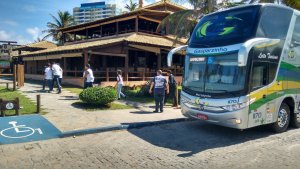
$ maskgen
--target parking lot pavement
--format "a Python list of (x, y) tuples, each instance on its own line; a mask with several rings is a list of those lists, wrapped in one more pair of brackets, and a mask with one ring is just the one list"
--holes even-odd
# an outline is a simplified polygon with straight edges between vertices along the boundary
[(300, 130), (293, 130), (280, 134), (274, 134), (264, 127), (257, 128), (243, 131), (211, 125), (197, 121), (195, 122), (185, 122), (149, 127), (124, 131), (110, 132), (83, 136), (72, 138), (57, 139), (24, 144), (6, 145), (0, 145), (0, 151), (2, 156), (0, 159), (0, 169), (6, 169), (39, 168), (43, 169), (52, 168), (56, 169), (81, 168), (87, 169), (92, 168), (176, 168), (184, 169), (189, 168), (239, 169), (244, 168), (283, 169), (287, 168), (292, 169), (300, 168), (300, 162), (298, 159), (300, 152)]

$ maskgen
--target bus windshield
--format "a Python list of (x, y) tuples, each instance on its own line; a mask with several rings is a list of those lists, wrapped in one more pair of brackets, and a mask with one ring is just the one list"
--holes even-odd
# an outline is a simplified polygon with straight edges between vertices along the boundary
[(237, 52), (233, 54), (229, 54), (220, 56), (208, 56), (203, 57), (195, 56), (186, 56), (186, 70), (185, 72), (183, 86), (188, 89), (196, 92), (211, 94), (217, 94), (231, 92), (235, 92), (243, 90), (245, 87), (246, 67), (239, 67), (237, 63), (238, 63), (238, 57)]
[(195, 29), (192, 35), (190, 42), (190, 47), (209, 47), (222, 46), (231, 44), (235, 44), (244, 42), (250, 38), (255, 35), (255, 26), (258, 19), (258, 13), (260, 6), (252, 6), (250, 7), (238, 8), (233, 10), (221, 12), (203, 17), (198, 24)]

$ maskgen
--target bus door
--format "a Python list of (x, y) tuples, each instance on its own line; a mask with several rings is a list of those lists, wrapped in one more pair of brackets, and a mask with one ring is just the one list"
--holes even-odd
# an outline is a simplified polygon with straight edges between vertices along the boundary
[(248, 127), (252, 127), (260, 125), (264, 122), (264, 113), (267, 109), (265, 103), (267, 95), (267, 89), (266, 89), (268, 78), (267, 79), (268, 71), (268, 63), (266, 62), (262, 62), (254, 59), (252, 63), (251, 69), (250, 88), (250, 103), (249, 116)]

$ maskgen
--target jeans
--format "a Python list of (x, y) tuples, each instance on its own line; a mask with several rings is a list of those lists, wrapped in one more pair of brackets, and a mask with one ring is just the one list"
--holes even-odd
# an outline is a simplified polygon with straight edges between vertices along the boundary
[(93, 82), (85, 82), (84, 85), (84, 89), (88, 88), (89, 87), (93, 87)]
[(164, 101), (165, 97), (165, 93), (154, 93), (155, 105), (155, 111), (158, 111), (159, 108), (162, 113), (163, 111)]
[(46, 84), (49, 88), (50, 91), (52, 87), (52, 79), (44, 79), (43, 84), (43, 90), (45, 90)]
[(122, 89), (123, 85), (122, 84), (118, 84), (117, 87), (117, 91), (118, 99), (120, 99), (122, 95), (122, 97), (125, 97), (125, 94), (122, 93)]
[(51, 91), (53, 90), (55, 82), (57, 86), (58, 87), (58, 91), (61, 92), (61, 85), (59, 80), (59, 76), (58, 75), (54, 75), (52, 86)]

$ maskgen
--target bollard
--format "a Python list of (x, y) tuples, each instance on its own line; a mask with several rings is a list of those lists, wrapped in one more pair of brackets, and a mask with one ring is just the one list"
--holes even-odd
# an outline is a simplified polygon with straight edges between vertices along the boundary
[(6, 88), (8, 91), (9, 87), (9, 83), (6, 83)]
[(37, 112), (35, 113), (39, 114), (40, 112), (40, 103), (41, 105), (40, 99), (40, 95), (37, 95)]
[(17, 98), (15, 99), (16, 103), (17, 107), (18, 106), (15, 110), (17, 116), (19, 116), (19, 108), (20, 110), (19, 98)]

